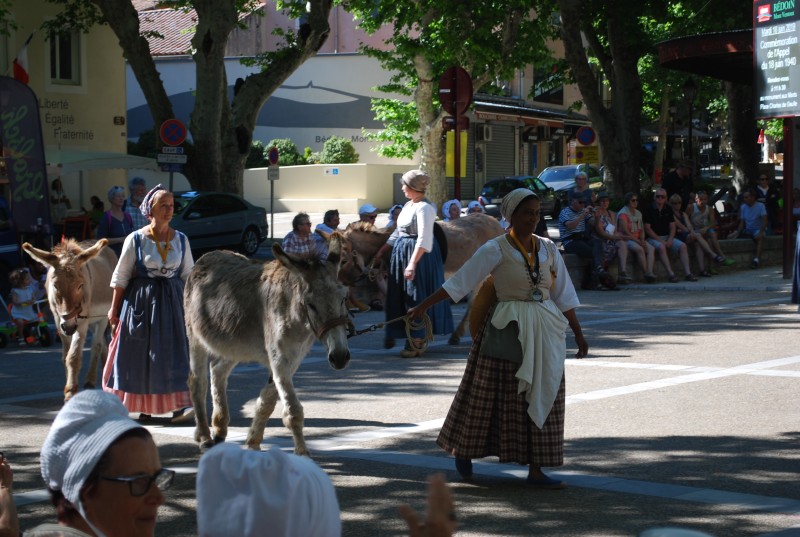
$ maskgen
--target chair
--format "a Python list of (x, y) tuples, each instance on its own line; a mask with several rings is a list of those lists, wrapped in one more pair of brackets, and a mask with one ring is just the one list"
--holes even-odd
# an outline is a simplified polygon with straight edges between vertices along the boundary
[(64, 237), (71, 238), (81, 241), (91, 238), (91, 221), (89, 216), (66, 217), (63, 222), (63, 233)]

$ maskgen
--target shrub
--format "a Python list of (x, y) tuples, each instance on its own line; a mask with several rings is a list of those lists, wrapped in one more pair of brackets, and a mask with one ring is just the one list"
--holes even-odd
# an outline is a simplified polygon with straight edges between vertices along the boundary
[(321, 163), (328, 164), (344, 164), (357, 163), (360, 157), (349, 139), (336, 136), (331, 136), (324, 144), (321, 156)]
[(299, 152), (296, 144), (289, 139), (272, 139), (266, 146), (265, 150), (267, 151), (273, 147), (277, 147), (279, 154), (279, 159), (278, 164), (281, 166), (289, 166), (306, 164), (306, 161)]
[(268, 162), (266, 156), (264, 143), (260, 141), (253, 141), (251, 144), (250, 150), (245, 163), (245, 168), (260, 168), (268, 166)]

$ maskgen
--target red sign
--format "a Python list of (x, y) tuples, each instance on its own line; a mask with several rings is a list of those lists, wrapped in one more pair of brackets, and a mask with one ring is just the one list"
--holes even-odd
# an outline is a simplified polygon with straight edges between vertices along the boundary
[(159, 133), (161, 141), (165, 144), (171, 146), (176, 146), (181, 144), (186, 140), (187, 134), (186, 126), (179, 119), (168, 119), (161, 125)]
[(275, 147), (271, 147), (268, 152), (268, 160), (271, 166), (273, 166), (278, 165), (279, 157), (279, 152), (277, 148)]
[(590, 127), (586, 126), (581, 126), (576, 133), (576, 138), (579, 143), (583, 145), (592, 145), (596, 139), (596, 135), (594, 130)]
[(473, 94), (473, 89), (471, 77), (463, 68), (455, 66), (446, 70), (439, 80), (439, 91), (438, 96), (443, 108), (452, 115), (457, 116), (463, 114), (472, 102)]

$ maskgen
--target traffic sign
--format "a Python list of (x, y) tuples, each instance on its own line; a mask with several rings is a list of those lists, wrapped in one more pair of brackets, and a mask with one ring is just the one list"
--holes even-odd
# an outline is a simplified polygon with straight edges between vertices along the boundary
[(164, 146), (161, 148), (161, 152), (165, 154), (184, 154), (184, 149), (183, 147), (171, 146)]
[(164, 121), (162, 124), (159, 131), (161, 141), (168, 146), (177, 146), (181, 144), (186, 140), (187, 134), (186, 126), (179, 120), (174, 118)]
[(166, 172), (182, 172), (183, 168), (183, 164), (176, 164), (172, 163), (172, 164), (163, 163), (159, 165), (161, 171)]
[(593, 145), (596, 138), (596, 134), (593, 128), (587, 126), (583, 126), (578, 129), (576, 134), (576, 138), (579, 143), (583, 145)]
[(279, 180), (279, 172), (280, 168), (277, 166), (269, 166), (268, 169), (268, 180), (270, 181), (274, 181)]
[(269, 149), (267, 157), (268, 157), (269, 165), (274, 166), (278, 165), (279, 157), (279, 152), (277, 148), (273, 146)]
[(439, 90), (438, 94), (440, 102), (443, 108), (452, 115), (457, 116), (463, 114), (472, 102), (473, 94), (472, 80), (469, 74), (461, 67), (455, 66), (446, 70), (441, 76), (439, 80)]
[(188, 159), (188, 155), (166, 154), (157, 154), (157, 163), (164, 163), (185, 164)]

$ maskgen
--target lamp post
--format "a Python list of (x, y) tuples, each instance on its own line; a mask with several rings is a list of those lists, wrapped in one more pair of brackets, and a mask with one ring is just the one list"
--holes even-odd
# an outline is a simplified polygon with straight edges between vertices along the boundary
[(693, 115), (693, 102), (696, 96), (698, 88), (692, 77), (689, 77), (685, 82), (683, 86), (683, 95), (685, 100), (688, 104), (689, 125), (688, 126), (688, 147), (689, 159), (693, 161), (693, 144), (692, 135), (693, 123), (692, 119)]

